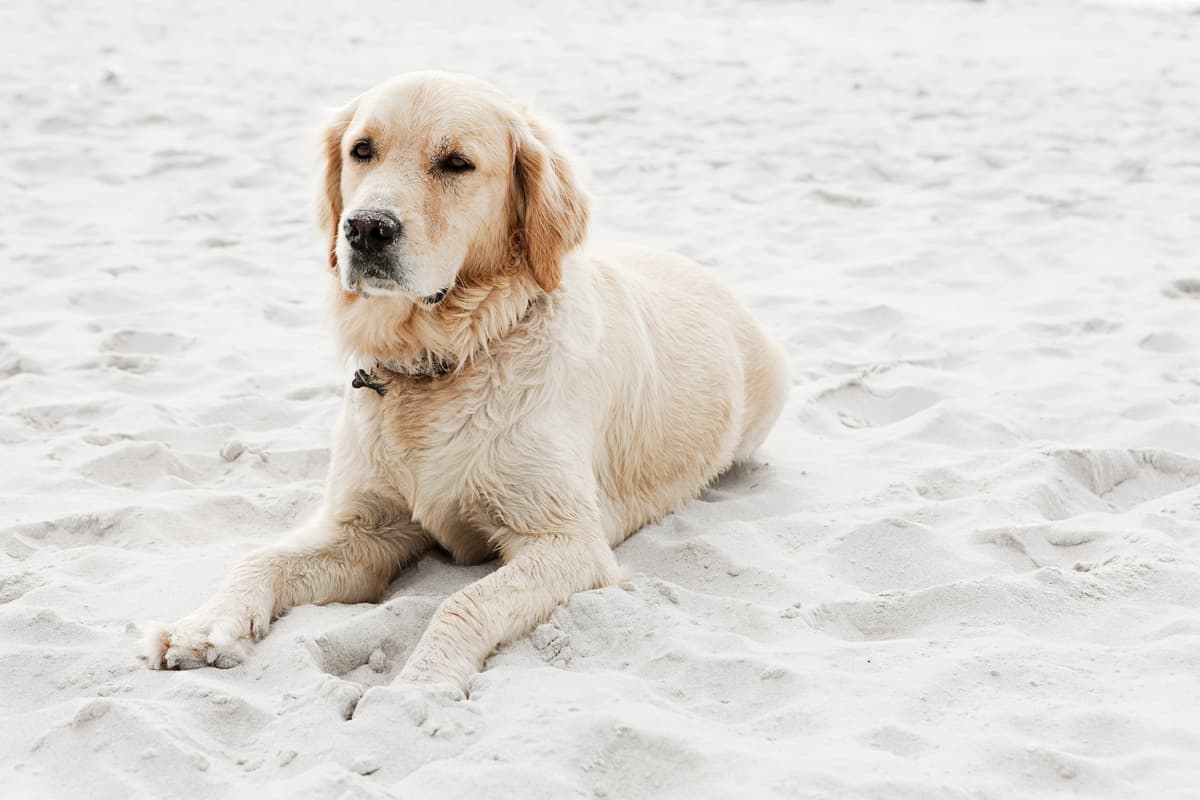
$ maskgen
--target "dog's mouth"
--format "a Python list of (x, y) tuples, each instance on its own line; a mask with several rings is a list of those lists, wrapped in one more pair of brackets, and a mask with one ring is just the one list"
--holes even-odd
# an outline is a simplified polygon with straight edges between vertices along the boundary
[(419, 287), (413, 285), (413, 266), (398, 254), (389, 252), (379, 253), (364, 253), (355, 251), (343, 254), (341, 281), (344, 290), (365, 298), (376, 297), (403, 297), (430, 308), (441, 304), (453, 288), (453, 284), (439, 288), (431, 292), (428, 283)]
[(437, 306), (450, 292), (451, 286), (427, 294), (414, 287), (389, 269), (384, 269), (376, 264), (363, 264), (351, 262), (348, 275), (343, 277), (343, 288), (363, 297), (407, 297), (411, 300), (415, 300), (426, 306)]
[(346, 289), (365, 298), (376, 296), (385, 296), (414, 298), (424, 305), (432, 307), (441, 303), (450, 292), (450, 286), (430, 294), (424, 295), (419, 294), (406, 285), (394, 279), (360, 274), (352, 277)]

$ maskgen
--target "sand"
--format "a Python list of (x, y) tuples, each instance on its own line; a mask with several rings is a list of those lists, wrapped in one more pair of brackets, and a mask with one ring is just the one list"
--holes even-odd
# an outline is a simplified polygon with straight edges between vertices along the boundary
[[(509, 798), (1185, 798), (1200, 787), (1200, 178), (1200, 17), (1197, 2), (833, 2), (325, 4), (9, 3), (0, 26), (0, 565), (0, 784), (4, 797)], [(547, 623), (491, 658), (463, 701), (391, 682), (439, 599), (488, 571), (430, 557), (395, 580), (384, 604), (300, 608), (280, 621), (246, 664), (228, 671), (148, 672), (134, 650), (146, 622), (178, 618), (204, 599), (243, 552), (277, 537), (316, 507), (328, 459), (329, 429), (350, 374), (334, 352), (325, 319), (322, 244), (309, 222), (312, 135), (324, 112), (392, 73), (429, 66), (473, 72), (534, 103), (569, 131), (595, 197), (594, 239), (629, 239), (687, 253), (720, 274), (790, 352), (795, 388), (757, 463), (729, 474), (681, 513), (638, 533), (617, 552), (635, 576), (627, 586), (579, 594)]]

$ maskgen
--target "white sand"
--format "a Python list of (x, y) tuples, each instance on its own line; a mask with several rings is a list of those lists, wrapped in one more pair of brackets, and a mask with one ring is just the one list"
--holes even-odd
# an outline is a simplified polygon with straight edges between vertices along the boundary
[[(194, 4), (6, 3), (0, 30), (0, 713), (0, 795), (22, 797), (854, 798), (1190, 797), (1200, 788), (1200, 147), (1200, 4), (715, 2), (703, 4), (539, 4), (229, 3), (198, 20)], [(316, 505), (327, 460), (328, 430), (349, 374), (336, 360), (324, 326), (322, 243), (308, 225), (310, 135), (323, 111), (392, 73), (431, 66), (475, 72), (536, 103), (570, 130), (596, 198), (595, 238), (626, 237), (686, 252), (719, 272), (791, 351), (796, 388), (758, 466), (729, 475), (681, 514), (635, 535), (618, 553), (637, 576), (629, 587), (580, 594), (531, 636), (495, 654), (463, 703), (389, 684), (439, 599), (487, 571), (430, 558), (395, 581), (383, 606), (302, 607), (278, 623), (247, 664), (229, 671), (148, 672), (133, 655), (140, 625), (191, 611), (244, 552), (276, 537)]]

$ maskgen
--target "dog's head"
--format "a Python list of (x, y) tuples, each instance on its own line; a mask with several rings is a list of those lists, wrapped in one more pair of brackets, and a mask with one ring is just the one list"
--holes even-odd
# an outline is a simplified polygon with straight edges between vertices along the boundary
[(464, 278), (478, 280), (498, 270), (528, 269), (539, 287), (550, 292), (560, 283), (562, 257), (582, 242), (587, 228), (588, 200), (576, 183), (568, 161), (540, 125), (491, 85), (470, 77), (441, 73), (413, 73), (390, 80), (366, 92), (337, 113), (324, 134), (324, 162), (318, 200), (319, 224), (330, 237), (329, 260), (345, 292), (361, 296), (400, 296), (432, 306)]

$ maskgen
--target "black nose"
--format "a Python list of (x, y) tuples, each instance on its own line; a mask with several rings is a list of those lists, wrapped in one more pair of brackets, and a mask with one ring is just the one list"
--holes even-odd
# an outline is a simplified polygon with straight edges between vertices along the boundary
[(354, 250), (370, 253), (380, 252), (391, 244), (401, 235), (401, 223), (393, 214), (382, 210), (364, 210), (355, 212), (344, 221), (343, 230), (347, 241)]

